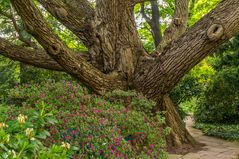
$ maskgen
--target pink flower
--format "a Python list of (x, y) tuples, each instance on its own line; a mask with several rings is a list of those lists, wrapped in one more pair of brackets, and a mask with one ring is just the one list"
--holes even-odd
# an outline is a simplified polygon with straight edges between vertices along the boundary
[(150, 144), (150, 148), (152, 149), (156, 147), (155, 146), (154, 144)]
[(152, 150), (150, 150), (146, 153), (149, 155), (152, 153)]
[(119, 128), (118, 131), (119, 135), (121, 132), (121, 130)]

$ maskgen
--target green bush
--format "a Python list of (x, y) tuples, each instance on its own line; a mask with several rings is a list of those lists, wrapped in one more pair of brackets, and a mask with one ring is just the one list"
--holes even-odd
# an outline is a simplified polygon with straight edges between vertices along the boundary
[(179, 107), (184, 111), (182, 112), (185, 112), (187, 114), (193, 114), (195, 112), (196, 108), (196, 104), (198, 99), (196, 98), (198, 97), (192, 97), (190, 100), (180, 103)]
[(151, 116), (150, 111), (147, 111), (156, 103), (149, 101), (141, 95), (134, 92), (130, 92), (114, 91), (107, 94), (104, 98), (95, 94), (90, 94), (87, 89), (74, 82), (57, 82), (49, 81), (39, 84), (24, 85), (16, 87), (10, 91), (9, 96), (13, 101), (16, 99), (21, 101), (19, 109), (24, 112), (29, 112), (29, 109), (36, 109), (38, 105), (40, 105), (43, 100), (46, 105), (45, 110), (54, 114), (54, 117), (59, 121), (54, 125), (49, 125), (44, 128), (49, 131), (50, 135), (43, 142), (48, 148), (53, 144), (59, 145), (62, 142), (66, 142), (73, 146), (78, 147), (78, 151), (74, 154), (73, 158), (155, 158), (162, 159), (166, 157), (164, 136), (168, 134), (169, 129), (163, 129), (162, 125), (165, 121), (159, 113), (157, 116)]
[(62, 145), (58, 145), (54, 144), (48, 147), (44, 146), (42, 139), (46, 139), (46, 137), (50, 135), (48, 131), (44, 129), (46, 125), (54, 124), (56, 121), (52, 118), (52, 114), (45, 111), (44, 108), (44, 102), (41, 107), (38, 111), (36, 110), (28, 110), (28, 115), (20, 114), (21, 109), (14, 109), (10, 110), (6, 105), (1, 105), (0, 108), (0, 158), (2, 159), (17, 158), (15, 159), (32, 158), (36, 158), (40, 159), (51, 158), (51, 159), (56, 158), (66, 159), (71, 157), (73, 153), (73, 148), (67, 143), (62, 143)]
[(170, 96), (175, 104), (179, 107), (177, 108), (182, 119), (186, 116), (187, 116), (187, 113), (191, 113), (194, 112), (195, 106), (194, 104), (196, 99), (199, 97), (204, 90), (207, 85), (210, 81), (212, 76), (215, 74), (215, 70), (209, 65), (208, 66), (207, 60), (203, 60), (199, 65), (194, 68), (186, 75), (183, 78), (174, 88), (170, 93)]
[(212, 136), (214, 136), (219, 137), (224, 139), (235, 140), (239, 141), (239, 124), (210, 124), (200, 123), (196, 123), (195, 126), (195, 128), (200, 129), (206, 134)]
[(197, 104), (197, 108), (195, 114), (196, 121), (200, 122), (211, 123), (229, 123), (238, 122), (239, 120), (239, 67), (235, 68), (231, 68), (226, 68), (217, 73), (216, 75), (208, 86), (201, 98), (199, 100)]
[(7, 59), (3, 57), (0, 57), (0, 102), (3, 102), (5, 99), (7, 95), (8, 91), (8, 89), (10, 89), (14, 87), (15, 84), (19, 82), (18, 77), (16, 73), (18, 70), (15, 63), (14, 63)]

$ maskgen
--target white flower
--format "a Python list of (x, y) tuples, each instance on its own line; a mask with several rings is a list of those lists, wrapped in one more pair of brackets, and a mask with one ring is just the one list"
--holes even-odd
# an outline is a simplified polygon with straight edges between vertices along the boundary
[(10, 154), (13, 158), (16, 158), (17, 156), (15, 151), (13, 149), (12, 151), (11, 149)]
[(33, 136), (33, 128), (27, 128), (25, 131), (27, 137), (31, 140), (35, 140), (35, 138)]
[(67, 149), (70, 149), (70, 144), (66, 142), (62, 142), (62, 145), (61, 146)]
[(10, 135), (8, 134), (6, 138), (6, 142), (7, 144), (10, 140)]
[(24, 114), (19, 114), (19, 117), (18, 115), (17, 119), (20, 124), (24, 124), (26, 119), (27, 119), (27, 116), (23, 115)]
[(0, 128), (7, 128), (8, 126), (8, 125), (4, 123), (0, 123)]

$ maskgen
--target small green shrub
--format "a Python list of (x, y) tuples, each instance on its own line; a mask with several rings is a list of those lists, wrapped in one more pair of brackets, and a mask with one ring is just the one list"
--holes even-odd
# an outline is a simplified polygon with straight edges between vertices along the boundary
[(199, 100), (197, 104), (197, 108), (195, 114), (196, 121), (206, 123), (231, 123), (238, 122), (239, 120), (239, 86), (239, 68), (226, 68), (228, 69), (224, 69), (217, 73), (217, 74), (213, 79), (202, 96)]
[(208, 124), (200, 123), (196, 123), (195, 126), (195, 128), (200, 129), (206, 134), (212, 136), (214, 136), (222, 138), (231, 140), (235, 140), (239, 141), (239, 124)]

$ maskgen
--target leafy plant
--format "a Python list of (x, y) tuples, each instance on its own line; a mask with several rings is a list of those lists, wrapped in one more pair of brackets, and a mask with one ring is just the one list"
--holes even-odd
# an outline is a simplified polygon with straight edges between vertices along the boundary
[[(16, 118), (17, 111), (14, 115), (9, 111), (7, 116), (1, 118), (0, 127), (0, 158), (14, 158), (18, 159), (31, 158), (37, 158), (41, 159), (46, 158), (69, 158), (72, 153), (70, 146), (66, 147), (64, 144), (60, 145), (56, 145), (54, 144), (49, 147), (45, 147), (41, 139), (45, 139), (46, 137), (50, 135), (48, 131), (44, 129), (46, 125), (55, 123), (55, 120), (49, 117), (53, 114), (45, 112), (45, 106), (43, 102), (40, 111), (33, 110), (28, 112), (28, 116), (20, 113)], [(0, 115), (6, 110), (1, 110)]]
[(235, 140), (239, 141), (239, 125), (237, 124), (210, 124), (200, 123), (196, 123), (195, 126), (195, 128), (201, 129), (205, 134), (212, 136), (214, 136), (222, 138), (231, 140)]
[[(159, 114), (156, 116), (152, 116), (149, 110), (154, 106), (154, 102), (148, 100), (143, 96), (133, 91), (126, 92), (117, 90), (109, 93), (104, 97), (99, 96), (95, 94), (90, 94), (87, 88), (80, 86), (77, 82), (65, 81), (58, 82), (49, 81), (38, 84), (26, 84), (22, 86), (18, 86), (11, 90), (9, 94), (9, 98), (14, 99), (18, 98), (23, 99), (22, 107), (18, 107), (21, 111), (26, 108), (28, 113), (32, 110), (41, 110), (36, 115), (39, 121), (34, 121), (38, 125), (43, 126), (42, 123), (48, 123), (49, 113), (53, 113), (59, 123), (49, 124), (50, 125), (45, 124), (44, 128), (49, 131), (49, 135), (45, 135), (46, 137), (43, 142), (48, 148), (53, 144), (59, 145), (63, 142), (79, 148), (74, 154), (73, 158), (139, 158), (165, 158), (166, 156), (164, 139), (168, 132), (168, 129), (163, 129), (164, 118)], [(44, 120), (39, 120), (42, 112), (48, 112), (44, 115)]]

